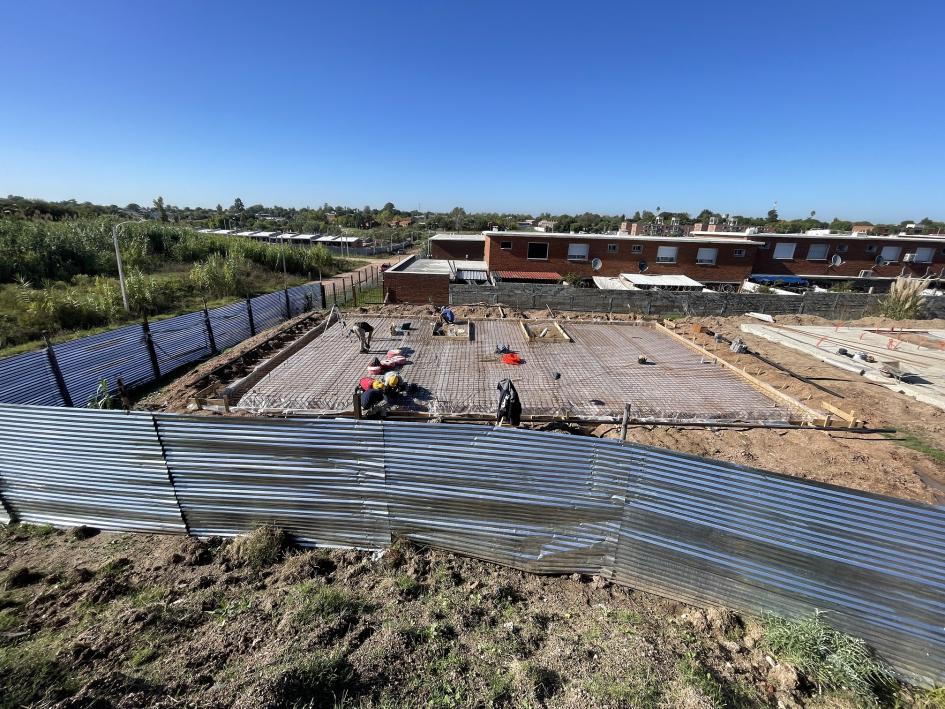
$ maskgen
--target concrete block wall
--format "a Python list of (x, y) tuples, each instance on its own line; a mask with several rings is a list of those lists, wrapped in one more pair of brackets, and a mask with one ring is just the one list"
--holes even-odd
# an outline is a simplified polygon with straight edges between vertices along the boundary
[[(772, 315), (807, 314), (832, 319), (848, 320), (878, 313), (878, 301), (884, 296), (877, 294), (853, 293), (807, 293), (795, 296), (754, 293), (713, 293), (657, 291), (611, 291), (577, 288), (561, 285), (514, 284), (505, 283), (494, 286), (479, 286), (468, 284), (451, 284), (449, 288), (450, 304), (499, 304), (522, 309), (536, 309), (548, 306), (556, 310), (608, 312), (632, 312), (647, 315), (738, 315), (747, 312), (759, 312)], [(945, 297), (927, 298), (924, 314), (928, 317), (945, 317)]]

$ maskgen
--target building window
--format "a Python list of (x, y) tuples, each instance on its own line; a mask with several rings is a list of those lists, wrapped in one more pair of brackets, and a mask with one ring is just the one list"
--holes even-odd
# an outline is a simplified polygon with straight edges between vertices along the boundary
[(737, 258), (741, 258), (745, 256), (745, 249), (741, 248), (735, 248), (733, 251), (733, 256)]
[(866, 253), (875, 253), (877, 248), (875, 244), (868, 244), (866, 247)]
[(811, 244), (808, 249), (807, 258), (808, 261), (819, 261), (826, 260), (829, 249), (829, 244)]
[(500, 248), (503, 250), (511, 250), (512, 248), (512, 242), (510, 241), (502, 241), (500, 244)]
[(548, 260), (549, 246), (547, 242), (530, 242), (527, 246), (527, 259), (532, 260)]
[(848, 245), (846, 244), (838, 244), (835, 248), (836, 253), (840, 254), (847, 253), (848, 249)]
[(884, 246), (880, 254), (881, 259), (886, 262), (897, 262), (899, 259), (901, 251), (901, 247), (897, 246)]
[(773, 258), (777, 260), (793, 260), (796, 244), (792, 242), (783, 242), (776, 244), (774, 249)]
[(611, 243), (607, 245), (607, 252), (611, 254), (619, 253), (618, 252), (618, 244), (614, 243)]
[(676, 263), (677, 259), (678, 248), (673, 246), (659, 246), (658, 248), (656, 260), (659, 263)]
[(568, 244), (568, 250), (567, 259), (570, 261), (587, 261), (589, 250), (589, 244), (573, 243)]
[(710, 248), (699, 248), (697, 254), (696, 263), (703, 265), (714, 265), (716, 264), (718, 249), (716, 248)]
[(918, 263), (930, 263), (933, 261), (934, 251), (934, 247), (921, 247), (916, 249), (914, 261)]
[(643, 248), (642, 244), (633, 244), (631, 248), (632, 253), (637, 254), (643, 253), (642, 252)]
[(759, 250), (768, 250), (770, 247), (770, 242), (766, 241), (764, 241), (758, 246)]

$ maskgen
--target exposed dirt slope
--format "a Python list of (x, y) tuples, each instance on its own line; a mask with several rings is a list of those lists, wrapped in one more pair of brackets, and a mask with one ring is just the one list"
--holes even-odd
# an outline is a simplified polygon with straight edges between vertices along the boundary
[(0, 577), (6, 584), (0, 616), (0, 707), (43, 700), (61, 707), (106, 707), (473, 706), (626, 707), (799, 706), (855, 706), (838, 694), (812, 699), (811, 686), (787, 664), (778, 664), (764, 648), (760, 623), (720, 610), (703, 611), (587, 578), (537, 577), (471, 560), (400, 545), (380, 556), (365, 552), (289, 551), (283, 559), (277, 538), (255, 534), (237, 544), (170, 537), (74, 533), (22, 527), (0, 531)]

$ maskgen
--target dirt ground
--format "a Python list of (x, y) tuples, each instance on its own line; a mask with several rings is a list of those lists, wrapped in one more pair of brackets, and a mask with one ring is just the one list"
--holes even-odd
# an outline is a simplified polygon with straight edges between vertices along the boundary
[[(772, 654), (766, 643), (764, 623), (719, 609), (701, 610), (587, 577), (541, 577), (400, 543), (383, 553), (285, 549), (276, 534), (255, 534), (235, 542), (163, 536), (106, 534), (84, 529), (58, 531), (43, 527), (13, 526), (0, 531), (0, 706), (111, 707), (493, 707), (659, 707), (693, 709), (729, 706), (862, 707), (844, 693), (817, 694), (808, 678)], [(923, 693), (902, 689), (899, 706), (932, 706)]]

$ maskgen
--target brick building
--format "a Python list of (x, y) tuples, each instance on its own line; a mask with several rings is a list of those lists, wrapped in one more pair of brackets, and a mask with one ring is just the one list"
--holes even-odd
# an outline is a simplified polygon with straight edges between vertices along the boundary
[[(852, 235), (816, 231), (802, 234), (777, 234), (757, 233), (749, 237), (760, 243), (755, 254), (752, 276), (794, 276), (813, 281), (892, 279), (901, 276), (941, 278), (945, 269), (945, 236), (881, 236), (865, 234)], [(694, 236), (709, 232), (693, 232)]]
[(383, 286), (385, 303), (428, 303), (444, 305), (449, 303), (449, 284), (454, 283), (484, 283), (489, 281), (485, 263), (481, 261), (458, 261), (443, 259), (419, 259), (415, 256), (410, 256), (383, 272)]
[[(751, 274), (759, 242), (742, 235), (730, 236), (676, 237), (518, 232), (485, 232), (485, 261), (489, 272), (552, 272), (560, 275), (577, 274), (588, 280), (595, 276), (617, 276), (621, 273), (642, 271), (654, 275), (686, 275), (704, 284), (739, 284)], [(600, 261), (600, 268), (594, 269), (596, 259)]]

